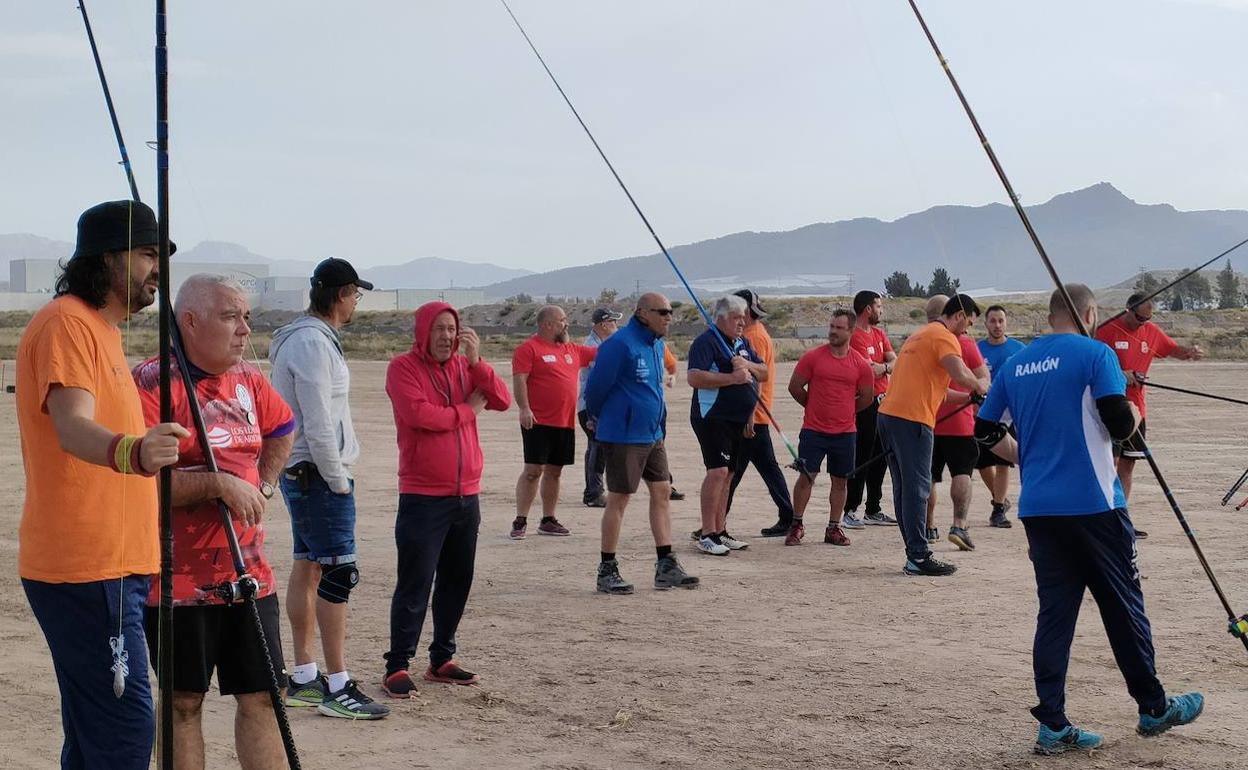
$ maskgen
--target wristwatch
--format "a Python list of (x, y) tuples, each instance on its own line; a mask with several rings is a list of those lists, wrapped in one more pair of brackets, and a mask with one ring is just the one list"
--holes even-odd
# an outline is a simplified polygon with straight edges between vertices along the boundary
[(259, 489), (263, 497), (270, 500), (274, 495), (276, 490), (274, 486), (268, 482), (262, 480), (259, 485)]

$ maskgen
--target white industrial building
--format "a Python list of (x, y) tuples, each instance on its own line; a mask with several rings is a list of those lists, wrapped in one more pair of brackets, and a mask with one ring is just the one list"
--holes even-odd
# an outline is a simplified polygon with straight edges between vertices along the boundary
[[(233, 277), (248, 291), (253, 310), (303, 310), (308, 306), (309, 277), (269, 276), (267, 265), (252, 263), (194, 263), (175, 260), (171, 264), (171, 291), (175, 296), (183, 280), (188, 276), (198, 273), (224, 274)], [(0, 292), (0, 310), (36, 310), (51, 299), (60, 270), (57, 259), (16, 259), (9, 262), (9, 292)], [(452, 289), (381, 289), (365, 293), (357, 309), (363, 311), (388, 311), (413, 309), (429, 301), (442, 300), (456, 307), (485, 304), (485, 293), (480, 290)]]

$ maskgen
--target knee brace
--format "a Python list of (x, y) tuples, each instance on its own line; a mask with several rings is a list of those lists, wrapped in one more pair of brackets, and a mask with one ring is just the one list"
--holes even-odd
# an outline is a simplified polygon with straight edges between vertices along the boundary
[(322, 567), (321, 577), (317, 587), (317, 595), (331, 603), (344, 603), (348, 601), (351, 590), (359, 583), (359, 572), (355, 563), (347, 563), (335, 565), (326, 565)]

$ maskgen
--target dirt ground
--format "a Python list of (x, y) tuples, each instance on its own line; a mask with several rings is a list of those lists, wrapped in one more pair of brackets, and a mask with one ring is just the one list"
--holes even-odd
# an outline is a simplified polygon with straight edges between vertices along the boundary
[[(568, 469), (559, 516), (574, 536), (508, 541), (520, 445), (515, 413), (486, 413), (481, 426), (486, 459), (476, 583), (460, 632), (459, 659), (484, 678), (479, 688), (422, 685), (417, 701), (391, 701), (392, 715), (379, 723), (350, 723), (299, 710), (290, 716), (306, 768), (809, 768), (1230, 768), (1248, 752), (1248, 654), (1226, 631), (1225, 618), (1191, 548), (1146, 468), (1138, 474), (1132, 515), (1151, 535), (1139, 553), (1161, 677), (1171, 692), (1200, 688), (1209, 702), (1199, 722), (1152, 740), (1134, 735), (1135, 708), (1113, 663), (1095, 606), (1087, 599), (1069, 673), (1069, 714), (1084, 726), (1104, 733), (1108, 743), (1094, 755), (1047, 759), (1030, 754), (1034, 733), (1030, 646), (1036, 605), (1023, 528), (989, 529), (987, 493), (976, 480), (972, 523), (978, 550), (956, 555), (948, 542), (935, 547), (961, 568), (951, 579), (905, 578), (900, 537), (891, 527), (855, 532), (849, 549), (822, 545), (817, 523), (798, 549), (756, 535), (776, 514), (753, 470), (741, 487), (731, 519), (733, 533), (753, 541), (750, 549), (722, 559), (696, 554), (686, 534), (698, 524), (699, 455), (687, 421), (689, 390), (680, 384), (669, 395), (671, 411), (669, 446), (677, 486), (690, 497), (672, 505), (677, 554), (704, 583), (698, 591), (653, 592), (648, 587), (654, 556), (641, 497), (628, 513), (620, 553), (623, 574), (640, 587), (633, 597), (608, 597), (593, 592), (600, 512), (579, 506), (581, 465)], [(1247, 515), (1217, 505), (1248, 462), (1242, 407), (1154, 390), (1150, 395), (1150, 438), (1158, 460), (1238, 612), (1248, 611), (1248, 561), (1243, 558)], [(16, 574), (16, 533), (24, 490), (12, 395), (0, 395), (0, 497), (9, 501), (0, 514), (0, 692), (0, 767), (54, 767), (61, 742), (56, 683), (44, 641), (26, 605)], [(396, 454), (390, 408), (382, 387), (385, 363), (354, 363), (353, 414), (366, 451), (357, 472), (362, 583), (351, 603), (350, 670), (378, 698), (395, 556), (391, 532), (396, 502)], [(1247, 364), (1160, 364), (1153, 369), (1158, 382), (1242, 397)], [(233, 767), (232, 703), (212, 694), (204, 713), (210, 767)], [(290, 532), (281, 498), (270, 505), (268, 552), (281, 580), (289, 572)], [(801, 422), (797, 405), (783, 397), (776, 416), (794, 440)], [(940, 524), (949, 524), (947, 491), (941, 490)], [(820, 522), (822, 508), (812, 505), (807, 521)]]

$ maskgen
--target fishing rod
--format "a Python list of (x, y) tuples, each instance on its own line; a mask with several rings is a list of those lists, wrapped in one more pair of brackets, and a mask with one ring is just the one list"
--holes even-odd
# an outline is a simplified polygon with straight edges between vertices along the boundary
[[(1058, 275), (1043, 245), (961, 88), (918, 7), (916, 0), (907, 0), (930, 45), (954, 90), (989, 160), (1009, 197), (1022, 224), (1030, 237), (1068, 312), (1082, 335), (1091, 337), (1066, 287)], [(1209, 564), (1197, 539), (1152, 454), (1142, 439), (1136, 439), (1165, 497), (1188, 539), (1228, 618), (1230, 632), (1248, 648), (1248, 615), (1236, 615)]]
[(1186, 389), (1173, 386), (1169, 386), (1156, 383), (1151, 380), (1145, 380), (1142, 385), (1152, 388), (1169, 391), (1216, 400), (1242, 405), (1248, 406), (1248, 400), (1237, 399), (1230, 397)]
[[(1230, 500), (1245, 482), (1248, 481), (1248, 470), (1247, 468), (1230, 488), (1221, 500), (1221, 505), (1226, 506)], [(1236, 510), (1240, 510), (1243, 506), (1243, 504), (1236, 507)]]
[[(707, 326), (715, 332), (715, 337), (730, 359), (735, 356), (734, 350), (714, 322), (628, 188), (537, 48), (506, 0), (499, 0), (508, 14), (609, 170), (694, 303)], [(757, 406), (761, 409), (777, 432), (794, 461), (791, 466), (809, 477), (814, 477), (805, 467), (795, 447), (785, 434), (770, 409), (762, 400), (757, 382), (751, 380), (751, 391)]]
[[(160, 357), (160, 393), (162, 422), (173, 422), (171, 383), (169, 368), (170, 352), (176, 360), (200, 447), (211, 473), (219, 471), (213, 450), (208, 440), (202, 413), (169, 297), (168, 170), (168, 83), (165, 2), (157, 3), (157, 38), (156, 61), (157, 85), (158, 226)], [(172, 768), (172, 572), (173, 550), (171, 519), (172, 499), (171, 469), (167, 467), (161, 475), (161, 536), (162, 552), (160, 606), (158, 613), (158, 669), (166, 674), (161, 680), (161, 768)], [(230, 514), (224, 503), (217, 500), (238, 581), (229, 584), (228, 596), (225, 587), (218, 587), (218, 594), (228, 602), (232, 595), (248, 603), (270, 677), (270, 695), (291, 770), (300, 766), (265, 633), (255, 602), (256, 582), (247, 572)], [(85, 0), (79, 2), (89, 40), (132, 197), (137, 202), (140, 198), (121, 130), (85, 7)]]
[[(853, 469), (845, 478), (852, 478), (877, 462), (886, 458), (893, 453), (891, 450), (885, 450), (865, 461)], [(953, 417), (973, 405), (977, 405), (982, 403), (982, 399), (975, 396), (975, 394), (971, 394), (972, 398), (952, 411), (935, 421), (934, 425), (938, 425)]]
[(1182, 274), (1168, 283), (1150, 293), (1143, 298), (1129, 305), (1124, 309), (1100, 323), (1101, 326), (1106, 325), (1123, 316), (1128, 312), (1132, 312), (1138, 307), (1149, 302), (1154, 298), (1212, 264), (1214, 262), (1248, 243), (1248, 237), (1198, 266)]

